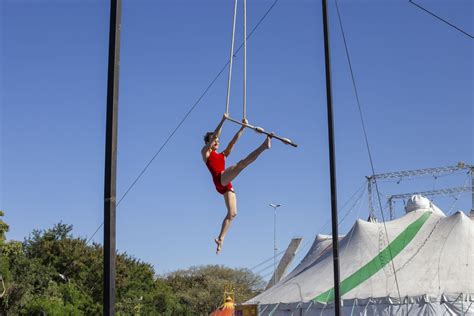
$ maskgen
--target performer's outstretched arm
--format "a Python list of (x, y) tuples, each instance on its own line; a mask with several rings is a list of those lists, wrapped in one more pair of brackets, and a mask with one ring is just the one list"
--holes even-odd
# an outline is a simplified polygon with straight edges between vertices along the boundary
[(213, 140), (218, 137), (220, 137), (220, 136), (222, 129), (223, 124), (228, 117), (228, 114), (225, 113), (222, 118), (220, 122), (216, 128), (211, 138)]
[(228, 116), (227, 114), (224, 114), (220, 122), (206, 144), (204, 146), (201, 151), (203, 153), (209, 151), (210, 148), (213, 143), (216, 139), (217, 138), (219, 138), (222, 130), (222, 127), (224, 123)]
[[(234, 136), (227, 146), (223, 153), (226, 157), (230, 155), (231, 152), (233, 147), (237, 141), (241, 136), (245, 128), (245, 126), (242, 126), (239, 130)], [(241, 121), (245, 124), (248, 124), (248, 122), (245, 118)]]

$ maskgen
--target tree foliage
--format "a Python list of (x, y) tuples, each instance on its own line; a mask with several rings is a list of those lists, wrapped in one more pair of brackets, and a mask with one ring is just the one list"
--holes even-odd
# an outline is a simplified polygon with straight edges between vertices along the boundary
[[(23, 242), (7, 241), (5, 235), (8, 230), (8, 225), (0, 220), (0, 275), (4, 278), (7, 290), (5, 295), (0, 300), (0, 315), (98, 315), (102, 313), (103, 248), (98, 244), (87, 245), (85, 238), (77, 238), (72, 235), (73, 226), (59, 223), (47, 230), (34, 230)], [(225, 284), (234, 284), (237, 302), (241, 302), (256, 295), (263, 286), (261, 278), (245, 269), (232, 269), (221, 266), (210, 266), (193, 267), (186, 270), (179, 270), (163, 276), (156, 276), (153, 266), (125, 253), (118, 253), (117, 257), (116, 296), (116, 310), (118, 315), (207, 315), (222, 303), (222, 292)]]
[(260, 276), (256, 275), (247, 269), (233, 269), (222, 266), (214, 265), (208, 265), (204, 266), (192, 267), (188, 269), (175, 271), (165, 276), (164, 280), (174, 291), (179, 301), (180, 305), (184, 307), (183, 314), (188, 315), (207, 315), (218, 307), (223, 304), (223, 290), (226, 285), (231, 285), (235, 290), (235, 297), (236, 303), (241, 303), (259, 294), (264, 285)]

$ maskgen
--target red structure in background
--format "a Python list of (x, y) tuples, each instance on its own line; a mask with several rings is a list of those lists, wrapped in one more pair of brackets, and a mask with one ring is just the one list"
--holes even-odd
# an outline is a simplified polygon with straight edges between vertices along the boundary
[(223, 305), (210, 314), (210, 316), (234, 316), (235, 305), (234, 300), (235, 302), (234, 295), (234, 290), (232, 286), (230, 285), (226, 285), (224, 289)]
[(229, 295), (226, 299), (225, 303), (219, 308), (210, 314), (210, 316), (234, 316), (234, 302), (233, 300)]

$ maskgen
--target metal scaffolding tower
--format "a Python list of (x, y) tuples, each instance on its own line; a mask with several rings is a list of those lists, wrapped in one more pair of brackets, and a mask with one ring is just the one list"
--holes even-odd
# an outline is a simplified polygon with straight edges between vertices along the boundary
[(410, 197), (415, 194), (419, 194), (425, 196), (430, 196), (451, 195), (457, 193), (467, 192), (471, 191), (472, 193), (471, 212), (474, 212), (474, 167), (463, 162), (459, 162), (456, 166), (450, 166), (412, 170), (392, 172), (367, 176), (368, 194), (369, 218), (374, 218), (375, 211), (373, 207), (372, 197), (372, 188), (377, 180), (383, 180), (398, 179), (397, 182), (405, 179), (409, 179), (426, 176), (428, 175), (436, 178), (442, 175), (452, 174), (455, 172), (465, 170), (471, 175), (471, 187), (459, 187), (419, 192), (415, 192), (392, 195), (388, 198), (388, 202), (390, 213), (390, 219), (393, 219), (393, 200), (400, 199), (405, 199)]

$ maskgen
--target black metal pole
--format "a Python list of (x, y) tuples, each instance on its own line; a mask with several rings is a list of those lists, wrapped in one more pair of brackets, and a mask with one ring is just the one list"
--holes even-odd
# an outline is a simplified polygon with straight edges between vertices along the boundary
[(333, 252), (334, 287), (334, 293), (335, 315), (340, 315), (340, 311), (339, 268), (338, 239), (338, 228), (337, 205), (336, 175), (335, 154), (334, 129), (333, 117), (332, 94), (330, 59), (329, 32), (328, 27), (327, 0), (322, 0), (322, 10), (324, 34), (325, 62), (326, 84), (327, 105), (328, 125), (329, 150), (330, 172), (331, 200), (332, 228)]
[(115, 288), (116, 266), (116, 174), (118, 106), (119, 68), (121, 0), (111, 0), (109, 42), (108, 77), (107, 86), (107, 105), (106, 122), (105, 167), (104, 194), (104, 271), (103, 296), (103, 315), (115, 315)]

